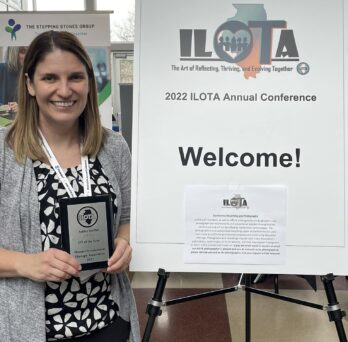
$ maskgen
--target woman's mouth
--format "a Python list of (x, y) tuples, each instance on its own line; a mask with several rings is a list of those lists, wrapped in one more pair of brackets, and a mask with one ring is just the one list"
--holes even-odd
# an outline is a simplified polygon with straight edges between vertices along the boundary
[(58, 107), (70, 107), (77, 101), (51, 101), (51, 103)]

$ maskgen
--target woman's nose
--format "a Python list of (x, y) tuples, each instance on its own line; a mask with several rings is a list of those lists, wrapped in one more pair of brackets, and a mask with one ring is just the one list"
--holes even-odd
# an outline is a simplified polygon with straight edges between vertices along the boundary
[(62, 97), (65, 98), (66, 98), (72, 95), (72, 90), (70, 84), (67, 80), (63, 80), (59, 82), (57, 90), (57, 94)]

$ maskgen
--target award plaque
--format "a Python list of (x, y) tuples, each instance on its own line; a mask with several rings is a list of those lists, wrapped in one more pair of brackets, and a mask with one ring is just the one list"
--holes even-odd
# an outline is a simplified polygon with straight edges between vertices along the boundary
[(113, 252), (113, 244), (112, 229), (113, 219), (112, 200), (111, 195), (101, 195), (99, 196), (87, 197), (67, 198), (59, 200), (60, 208), (60, 216), (62, 235), (62, 248), (67, 252), (76, 258), (81, 265), (83, 270), (88, 270), (106, 268), (108, 259), (110, 258)]

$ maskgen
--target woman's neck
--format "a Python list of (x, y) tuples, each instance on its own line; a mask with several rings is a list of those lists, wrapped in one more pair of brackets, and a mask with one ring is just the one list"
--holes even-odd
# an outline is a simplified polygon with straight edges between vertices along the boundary
[(44, 125), (40, 125), (41, 131), (61, 167), (66, 168), (74, 167), (80, 164), (81, 159), (80, 136), (79, 129), (78, 125), (68, 128), (57, 127), (53, 129), (49, 128)]

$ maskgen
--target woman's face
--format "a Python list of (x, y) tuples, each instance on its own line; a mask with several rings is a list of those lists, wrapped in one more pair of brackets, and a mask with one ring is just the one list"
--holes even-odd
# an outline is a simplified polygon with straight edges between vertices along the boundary
[(27, 81), (28, 90), (30, 95), (35, 97), (39, 108), (39, 121), (41, 127), (49, 125), (66, 125), (71, 126), (78, 123), (78, 118), (82, 113), (86, 106), (89, 90), (89, 81), (87, 72), (85, 67), (77, 57), (73, 53), (61, 50), (56, 48), (45, 56), (43, 60), (37, 64), (33, 79)]

